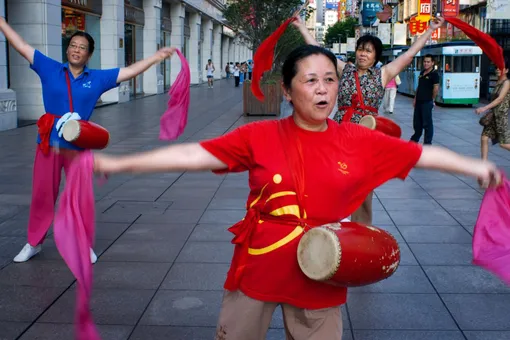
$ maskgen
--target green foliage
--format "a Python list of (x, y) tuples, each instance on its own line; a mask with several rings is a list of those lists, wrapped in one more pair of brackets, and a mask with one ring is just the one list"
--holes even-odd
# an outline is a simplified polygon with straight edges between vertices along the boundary
[(354, 18), (350, 17), (336, 23), (327, 30), (324, 40), (326, 45), (330, 45), (334, 43), (338, 43), (340, 38), (342, 43), (346, 43), (348, 37), (355, 37), (355, 28), (358, 24), (358, 20)]
[[(261, 43), (273, 33), (283, 22), (294, 14), (294, 12), (302, 6), (302, 0), (237, 0), (228, 5), (224, 12), (224, 16), (227, 21), (229, 26), (237, 33), (242, 33), (248, 40), (251, 44), (251, 48), (255, 51)], [(289, 26), (278, 42), (275, 51), (273, 70), (279, 67), (290, 51), (304, 42), (299, 32), (294, 27)], [(307, 10), (306, 19), (312, 13), (313, 9), (310, 6)]]

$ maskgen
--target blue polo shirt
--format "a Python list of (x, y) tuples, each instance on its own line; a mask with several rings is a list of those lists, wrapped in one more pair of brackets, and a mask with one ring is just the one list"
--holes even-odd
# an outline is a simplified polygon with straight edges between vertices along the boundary
[[(61, 116), (70, 111), (70, 106), (65, 72), (68, 68), (68, 63), (63, 64), (44, 55), (36, 49), (33, 64), (29, 66), (37, 73), (40, 78), (42, 86), (42, 93), (45, 112)], [(120, 68), (101, 70), (90, 69), (85, 67), (83, 73), (75, 79), (69, 70), (72, 94), (73, 106), (74, 112), (77, 112), (83, 120), (89, 120), (92, 114), (96, 104), (102, 94), (107, 91), (118, 86), (117, 80)], [(50, 146), (56, 146), (63, 148), (79, 150), (79, 148), (66, 141), (62, 138), (59, 138), (55, 126), (58, 119), (56, 119), (50, 137)], [(37, 141), (40, 144), (40, 137), (38, 134)]]

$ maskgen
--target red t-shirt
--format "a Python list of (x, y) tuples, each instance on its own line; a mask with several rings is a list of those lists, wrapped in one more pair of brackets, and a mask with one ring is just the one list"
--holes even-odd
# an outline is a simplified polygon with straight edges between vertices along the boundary
[[(328, 129), (323, 132), (314, 132), (301, 129), (294, 122), (293, 117), (288, 117), (293, 136), (301, 141), (304, 166), (304, 207), (307, 222), (311, 227), (342, 220), (359, 207), (368, 193), (388, 180), (395, 178), (405, 179), (420, 157), (422, 148), (419, 144), (394, 138), (352, 123), (337, 123), (328, 119)], [(226, 164), (228, 168), (220, 172), (234, 172), (249, 171), (250, 192), (247, 203), (249, 208), (255, 201), (262, 215), (248, 245), (255, 249), (261, 249), (269, 246), (291, 234), (297, 225), (276, 222), (274, 217), (296, 214), (296, 193), (284, 150), (295, 145), (282, 145), (277, 120), (271, 120), (247, 124), (218, 138), (202, 142), (202, 147)], [(311, 280), (302, 273), (297, 261), (297, 249), (301, 235), (287, 244), (264, 254), (248, 255), (246, 265), (239, 287), (242, 292), (255, 299), (290, 304), (301, 308), (316, 309), (340, 305), (346, 302), (347, 289)], [(239, 257), (242, 247), (236, 244), (233, 262)], [(232, 264), (228, 275), (233, 276), (236, 270)], [(264, 221), (264, 216), (271, 216), (268, 221)], [(232, 286), (227, 284), (225, 288), (231, 290)]]

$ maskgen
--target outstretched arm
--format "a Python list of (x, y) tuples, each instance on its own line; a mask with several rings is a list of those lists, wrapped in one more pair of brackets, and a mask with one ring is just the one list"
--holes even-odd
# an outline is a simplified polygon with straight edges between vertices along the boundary
[(4, 17), (0, 17), (0, 30), (4, 35), (14, 49), (19, 53), (31, 64), (33, 64), (34, 56), (35, 49), (30, 45), (26, 42), (23, 39), (6, 21)]
[(435, 146), (424, 146), (421, 156), (416, 165), (417, 168), (422, 168), (460, 174), (465, 175), (479, 179), (483, 187), (491, 187), (499, 185), (501, 181), (501, 175), (494, 163), (461, 155), (444, 148)]
[(177, 48), (171, 47), (167, 47), (159, 50), (152, 56), (137, 62), (127, 67), (121, 68), (118, 75), (117, 82), (118, 83), (131, 79), (144, 72), (152, 66), (162, 61), (167, 58), (170, 58), (173, 54)]
[(116, 157), (97, 154), (94, 157), (94, 169), (96, 173), (101, 173), (108, 174), (129, 172), (130, 173), (146, 173), (182, 171), (219, 170), (227, 168), (227, 165), (207, 151), (199, 143), (188, 143), (186, 144), (180, 144), (159, 148), (151, 151), (124, 156)]
[(383, 85), (385, 87), (388, 83), (390, 81), (403, 70), (406, 66), (410, 64), (416, 55), (425, 45), (427, 41), (431, 36), (434, 31), (439, 28), (443, 25), (445, 21), (442, 17), (438, 17), (431, 20), (429, 27), (425, 33), (421, 35), (409, 49), (395, 60), (385, 65), (381, 68)]

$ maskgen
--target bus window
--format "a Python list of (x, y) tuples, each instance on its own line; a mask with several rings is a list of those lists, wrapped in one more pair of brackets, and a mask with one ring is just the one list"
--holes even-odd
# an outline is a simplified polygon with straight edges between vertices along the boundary
[(445, 56), (445, 68), (444, 72), (447, 73), (448, 73), (452, 72), (453, 62), (453, 57), (451, 56)]
[(458, 73), (474, 73), (476, 72), (476, 68), (479, 67), (478, 62), (478, 56), (454, 56), (453, 59), (454, 59), (453, 72)]

